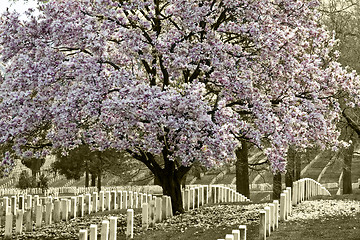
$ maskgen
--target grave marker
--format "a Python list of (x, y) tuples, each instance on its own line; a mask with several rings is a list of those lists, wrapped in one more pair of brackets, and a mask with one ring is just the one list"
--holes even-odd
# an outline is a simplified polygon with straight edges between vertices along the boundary
[(91, 224), (90, 227), (90, 240), (97, 240), (97, 225), (95, 224)]
[(91, 205), (92, 207), (91, 202), (91, 194), (87, 193), (86, 195), (85, 193), (85, 210), (84, 208), (85, 214), (89, 215), (91, 212)]
[(109, 240), (109, 222), (108, 220), (104, 220), (102, 221), (101, 232), (101, 240)]
[(92, 203), (92, 212), (95, 213), (98, 211), (98, 194), (97, 192), (93, 192), (92, 197), (93, 198)]
[(266, 240), (266, 224), (267, 226), (266, 221), (266, 211), (260, 211), (260, 218), (259, 235), (259, 240)]
[(155, 223), (160, 223), (162, 220), (162, 211), (163, 213), (162, 206), (163, 208), (162, 203), (162, 199), (161, 197), (157, 197), (155, 201)]
[(13, 214), (10, 212), (8, 212), (5, 217), (5, 232), (4, 234), (5, 238), (11, 238), (13, 225)]
[(232, 233), (234, 240), (240, 240), (240, 230), (232, 230)]
[(246, 240), (246, 232), (247, 230), (246, 225), (241, 225), (239, 226), (240, 234), (240, 240)]
[(127, 225), (126, 234), (127, 238), (131, 238), (132, 240), (133, 236), (133, 232), (134, 218), (133, 220), (134, 216), (134, 212), (133, 209), (128, 209), (127, 212)]
[(117, 217), (110, 217), (109, 219), (110, 223), (110, 227), (109, 232), (110, 230), (109, 239), (110, 240), (116, 240), (117, 236)]
[(70, 217), (73, 218), (77, 218), (77, 214), (78, 216), (77, 212), (78, 206), (77, 197), (71, 197), (71, 206)]
[(24, 214), (25, 224), (25, 231), (32, 231), (33, 229), (32, 213), (31, 209), (27, 209), (29, 210), (26, 210)]
[(149, 225), (149, 210), (148, 203), (143, 203), (142, 206), (142, 226), (143, 230), (147, 230)]
[(285, 193), (281, 193), (280, 196), (280, 220), (286, 220), (286, 195)]
[(53, 204), (52, 202), (48, 202), (46, 205), (45, 223), (47, 225), (48, 225), (52, 224), (52, 220), (53, 208)]
[(21, 234), (23, 229), (23, 218), (24, 210), (20, 209), (17, 210), (16, 221), (16, 231), (15, 229), (16, 234)]
[(88, 235), (88, 231), (86, 229), (82, 229), (80, 230), (79, 231), (79, 240), (88, 240), (88, 236), (86, 235)]
[(36, 227), (41, 227), (42, 225), (42, 207), (39, 203), (37, 206), (36, 204)]
[(270, 208), (271, 207), (265, 207), (264, 209), (266, 212), (266, 235), (269, 236), (270, 236), (271, 231), (270, 227), (271, 223)]
[(56, 223), (60, 222), (61, 210), (60, 201), (61, 200), (57, 199), (54, 202), (54, 211), (53, 215), (54, 213), (53, 219), (54, 217), (54, 222)]

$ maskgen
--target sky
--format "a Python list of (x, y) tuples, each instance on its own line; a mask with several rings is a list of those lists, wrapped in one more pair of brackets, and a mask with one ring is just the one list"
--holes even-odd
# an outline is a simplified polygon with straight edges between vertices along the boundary
[(0, 13), (2, 13), (8, 8), (10, 8), (10, 10), (15, 10), (18, 12), (23, 13), (29, 8), (36, 8), (36, 1), (34, 0), (30, 0), (26, 1), (22, 0), (18, 0), (14, 3), (13, 1), (4, 0), (0, 0)]

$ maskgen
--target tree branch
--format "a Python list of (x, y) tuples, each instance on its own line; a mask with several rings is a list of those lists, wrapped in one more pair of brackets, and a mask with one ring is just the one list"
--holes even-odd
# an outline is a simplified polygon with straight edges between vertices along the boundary
[(360, 129), (359, 127), (353, 119), (345, 113), (345, 109), (346, 110), (345, 108), (342, 112), (343, 117), (345, 118), (349, 126), (356, 132), (359, 137), (360, 135)]

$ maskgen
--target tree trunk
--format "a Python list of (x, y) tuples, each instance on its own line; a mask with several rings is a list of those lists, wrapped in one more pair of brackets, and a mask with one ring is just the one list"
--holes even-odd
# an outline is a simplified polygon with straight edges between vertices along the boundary
[(160, 179), (155, 175), (154, 176), (154, 185), (157, 185), (162, 186)]
[(248, 143), (242, 139), (241, 144), (241, 148), (236, 148), (235, 153), (237, 158), (236, 165), (236, 191), (242, 194), (248, 198), (250, 198), (249, 180), (248, 167), (249, 166), (248, 159)]
[(102, 178), (101, 180), (102, 176), (101, 170), (100, 169), (99, 172), (97, 176), (98, 178), (98, 180), (97, 187), (99, 193), (101, 190), (101, 182)]
[(96, 186), (96, 175), (95, 174), (91, 174), (91, 186), (94, 187)]
[(280, 196), (282, 188), (282, 178), (281, 173), (277, 172), (279, 173), (274, 174), (273, 177), (273, 200), (279, 200), (280, 198)]
[(182, 179), (181, 182), (182, 189), (183, 188), (185, 188), (186, 184), (187, 174), (185, 174)]
[(89, 172), (90, 171), (86, 170), (85, 175), (85, 187), (89, 187)]
[(300, 179), (301, 177), (301, 163), (302, 159), (301, 158), (297, 158), (295, 161), (295, 166), (294, 177), (294, 181), (296, 181)]
[(176, 175), (171, 176), (166, 174), (165, 175), (166, 180), (162, 182), (163, 194), (171, 197), (172, 209), (173, 214), (176, 215), (182, 213), (184, 213), (183, 202), (182, 204), (181, 185), (181, 179), (178, 179)]
[(293, 147), (289, 147), (287, 154), (287, 161), (285, 179), (285, 183), (286, 187), (293, 187), (294, 175), (294, 167), (295, 163), (296, 153), (295, 149)]
[(40, 159), (35, 158), (31, 159), (31, 167), (32, 175), (34, 179), (38, 179), (37, 177), (38, 173), (40, 173), (41, 166), (44, 164), (45, 160), (44, 159)]
[(175, 168), (175, 164), (172, 160), (165, 163), (165, 168), (160, 170), (160, 169), (156, 170), (154, 174), (155, 174), (160, 181), (160, 183), (163, 189), (163, 194), (171, 197), (172, 211), (174, 215), (176, 215), (184, 212), (183, 204), (182, 200), (181, 183), (185, 173), (189, 171), (191, 167), (186, 167), (182, 166), (177, 169)]
[(157, 179), (159, 179), (161, 185), (163, 189), (163, 194), (171, 197), (172, 211), (174, 215), (185, 212), (184, 211), (182, 200), (181, 189), (181, 182), (186, 173), (191, 169), (191, 166), (187, 167), (176, 163), (168, 158), (169, 153), (166, 147), (165, 147), (162, 152), (164, 163), (164, 167), (162, 168), (155, 159), (155, 158), (151, 153), (143, 152), (137, 154), (128, 149), (129, 154), (130, 153), (138, 160), (145, 164), (151, 171)]
[(343, 194), (352, 194), (352, 187), (351, 172), (352, 162), (354, 151), (354, 137), (352, 143), (348, 149), (345, 149), (344, 159), (343, 174)]
[(85, 187), (89, 187), (89, 165), (88, 160), (85, 160)]

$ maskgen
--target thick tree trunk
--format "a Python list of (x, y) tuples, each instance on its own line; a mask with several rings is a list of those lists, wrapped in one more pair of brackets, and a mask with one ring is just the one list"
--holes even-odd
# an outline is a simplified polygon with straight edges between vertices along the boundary
[(236, 191), (242, 194), (248, 198), (250, 198), (249, 179), (248, 169), (249, 165), (248, 160), (248, 144), (245, 140), (241, 141), (241, 148), (236, 148), (235, 153), (237, 158), (236, 165)]
[(287, 155), (287, 161), (285, 179), (285, 183), (286, 187), (293, 187), (294, 176), (294, 172), (296, 153), (295, 149), (293, 147), (289, 147)]
[(353, 142), (348, 149), (345, 149), (344, 159), (343, 174), (343, 194), (352, 194), (352, 187), (351, 172), (352, 162), (354, 151), (354, 139)]
[(169, 154), (167, 148), (163, 148), (162, 154), (164, 162), (164, 166), (163, 168), (159, 165), (154, 156), (150, 153), (142, 152), (139, 154), (135, 153), (130, 150), (127, 151), (138, 160), (145, 164), (159, 181), (163, 189), (163, 194), (171, 197), (172, 209), (174, 215), (185, 212), (184, 211), (182, 200), (181, 189), (181, 182), (185, 175), (191, 168), (191, 166), (189, 167), (183, 166), (176, 163), (168, 158)]
[(157, 185), (162, 186), (160, 179), (155, 175), (154, 176), (154, 185)]
[(174, 215), (176, 215), (184, 212), (183, 204), (182, 200), (181, 185), (182, 180), (186, 172), (190, 171), (190, 167), (186, 167), (182, 166), (177, 169), (175, 167), (175, 162), (166, 160), (168, 161), (165, 164), (165, 168), (156, 170), (154, 173), (160, 181), (160, 183), (163, 189), (163, 194), (171, 197), (172, 209)]
[(279, 200), (280, 198), (280, 196), (282, 188), (282, 177), (280, 173), (279, 172), (273, 175), (273, 200)]
[(172, 209), (173, 214), (176, 215), (182, 213), (184, 213), (183, 202), (182, 204), (181, 185), (181, 179), (178, 179), (176, 175), (170, 176), (166, 174), (165, 175), (166, 180), (162, 182), (163, 194), (171, 197)]

